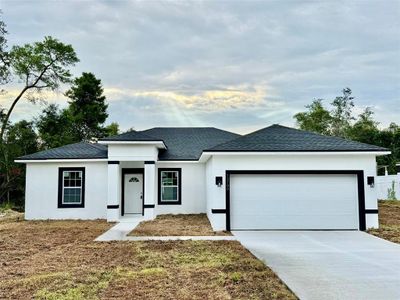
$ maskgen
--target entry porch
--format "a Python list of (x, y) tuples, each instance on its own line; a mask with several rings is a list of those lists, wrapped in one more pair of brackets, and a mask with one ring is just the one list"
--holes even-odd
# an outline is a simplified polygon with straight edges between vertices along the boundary
[(108, 183), (107, 206), (107, 221), (112, 222), (141, 217), (141, 219), (146, 220), (153, 219), (155, 216), (156, 194), (157, 189), (156, 184), (157, 177), (155, 161), (108, 161)]

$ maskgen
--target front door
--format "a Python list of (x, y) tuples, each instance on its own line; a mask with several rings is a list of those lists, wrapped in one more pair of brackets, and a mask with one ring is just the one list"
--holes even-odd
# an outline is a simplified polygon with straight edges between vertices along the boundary
[(142, 214), (143, 208), (143, 174), (139, 173), (133, 173), (131, 174), (124, 174), (124, 214)]

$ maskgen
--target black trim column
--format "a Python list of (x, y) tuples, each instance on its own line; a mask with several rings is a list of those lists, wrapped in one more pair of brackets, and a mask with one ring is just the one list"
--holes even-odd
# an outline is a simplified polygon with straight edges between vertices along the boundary
[(107, 205), (107, 209), (119, 209), (119, 205)]
[(226, 214), (226, 209), (211, 209), (211, 212), (214, 214)]
[(116, 192), (119, 188), (120, 178), (120, 161), (115, 161), (112, 160), (108, 161), (107, 174), (107, 185), (115, 187), (115, 189), (107, 190), (107, 221), (118, 221), (120, 217), (120, 200), (119, 193)]

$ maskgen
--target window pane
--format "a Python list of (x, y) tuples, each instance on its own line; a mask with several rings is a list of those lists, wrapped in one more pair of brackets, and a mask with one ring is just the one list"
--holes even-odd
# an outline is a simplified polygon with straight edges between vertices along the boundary
[(162, 174), (162, 184), (163, 186), (176, 185), (178, 184), (178, 172), (174, 171), (163, 171)]
[(178, 176), (178, 172), (174, 172), (170, 173), (172, 174), (172, 183), (173, 185), (177, 185), (178, 183), (178, 179), (177, 181)]
[(81, 187), (82, 185), (82, 172), (80, 171), (65, 171), (63, 175), (64, 181), (64, 187)]
[(163, 187), (162, 190), (162, 201), (178, 201), (177, 194), (178, 187)]
[(73, 204), (77, 203), (81, 203), (81, 188), (65, 188), (64, 191), (64, 203), (69, 203)]

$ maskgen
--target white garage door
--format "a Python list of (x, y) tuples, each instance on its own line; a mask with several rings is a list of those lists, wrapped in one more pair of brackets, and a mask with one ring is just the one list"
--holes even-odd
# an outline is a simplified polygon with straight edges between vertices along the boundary
[(358, 202), (357, 179), (356, 175), (290, 175), (253, 175), (231, 174), (230, 179), (231, 230), (287, 229), (358, 229)]

